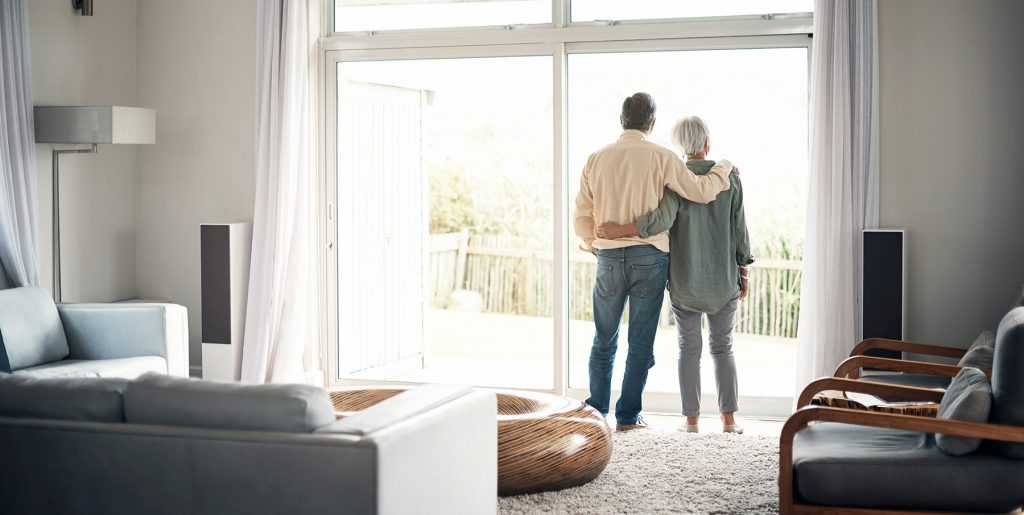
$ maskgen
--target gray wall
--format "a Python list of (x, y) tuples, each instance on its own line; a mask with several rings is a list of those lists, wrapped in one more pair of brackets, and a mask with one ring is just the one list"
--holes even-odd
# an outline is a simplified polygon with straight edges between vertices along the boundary
[[(60, 164), (61, 181), (62, 287), (64, 301), (111, 301), (136, 297), (136, 217), (138, 185), (139, 147), (131, 145), (100, 145), (96, 155), (63, 155)], [(136, 0), (94, 0), (95, 17), (83, 17), (73, 10), (69, 0), (32, 0), (28, 3), (34, 104), (39, 105), (137, 105), (136, 38)], [(53, 148), (88, 148), (83, 145), (36, 145), (37, 160), (40, 269), (44, 286), (51, 286), (52, 269), (51, 248), (51, 152)]]
[(187, 306), (190, 320), (190, 363), (194, 368), (201, 363), (200, 286), (200, 223), (252, 221), (255, 190), (255, 128), (256, 2), (249, 0), (174, 0), (138, 0), (138, 87), (140, 104), (158, 110), (157, 144), (140, 150), (141, 173), (138, 191), (138, 288), (140, 297), (167, 300)]
[(908, 308), (907, 337), (914, 340), (960, 346), (967, 346), (982, 329), (993, 329), (1009, 305), (1014, 289), (1024, 281), (1024, 129), (1024, 54), (1024, 2), (1017, 0), (880, 0), (879, 7), (881, 146), (881, 226), (908, 230)]

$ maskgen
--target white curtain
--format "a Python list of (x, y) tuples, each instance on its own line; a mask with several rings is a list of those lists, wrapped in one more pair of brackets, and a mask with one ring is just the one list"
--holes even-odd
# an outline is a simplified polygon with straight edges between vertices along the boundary
[(310, 51), (306, 0), (259, 0), (257, 86), (256, 192), (251, 266), (241, 373), (243, 382), (304, 382), (303, 352), (315, 336), (311, 285), (312, 257), (310, 150), (309, 77)]
[(814, 378), (831, 374), (860, 338), (861, 298), (861, 229), (877, 227), (879, 212), (877, 6), (876, 0), (816, 0), (810, 85), (811, 89), (810, 123), (811, 147), (803, 280), (798, 338), (797, 391)]
[(2, 0), (0, 4), (0, 97), (0, 289), (39, 284), (38, 262), (37, 195), (31, 74), (31, 58), (29, 47), (27, 0)]

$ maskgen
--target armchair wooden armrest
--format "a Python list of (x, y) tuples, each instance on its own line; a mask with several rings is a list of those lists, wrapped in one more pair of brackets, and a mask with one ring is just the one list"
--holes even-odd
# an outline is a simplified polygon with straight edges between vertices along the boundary
[[(792, 455), (794, 435), (814, 421), (835, 422), (883, 428), (945, 434), (955, 436), (1024, 443), (1024, 427), (921, 417), (835, 408), (813, 407), (805, 407), (797, 411), (787, 420), (781, 432), (780, 443), (779, 507), (782, 514), (797, 513), (879, 513), (873, 510), (855, 509), (844, 510), (834, 507), (824, 507), (794, 504)], [(912, 513), (910, 512), (895, 512), (886, 510), (886, 513)]]
[(828, 390), (850, 391), (878, 396), (890, 401), (908, 401), (937, 402), (941, 401), (944, 392), (931, 389), (871, 382), (835, 377), (827, 377), (814, 380), (806, 386), (798, 397), (797, 404), (798, 409), (809, 405), (815, 394)]
[[(836, 377), (849, 377), (855, 379), (859, 377), (861, 368), (869, 368), (952, 377), (956, 376), (963, 367), (955, 365), (949, 365), (917, 361), (867, 356), (853, 356), (845, 360), (838, 366), (834, 375)], [(981, 369), (987, 376), (991, 377), (991, 369)]]
[(905, 341), (880, 338), (870, 338), (864, 340), (857, 344), (851, 352), (850, 356), (864, 355), (867, 350), (874, 349), (880, 349), (915, 353), (920, 354), (939, 356), (959, 359), (966, 353), (966, 349)]

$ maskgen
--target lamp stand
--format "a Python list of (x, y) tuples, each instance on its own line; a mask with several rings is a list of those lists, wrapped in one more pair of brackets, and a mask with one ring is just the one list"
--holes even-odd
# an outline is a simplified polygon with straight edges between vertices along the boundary
[(97, 154), (97, 144), (93, 143), (89, 149), (52, 150), (52, 217), (53, 291), (54, 300), (58, 303), (62, 301), (61, 282), (60, 221), (60, 214), (59, 158), (60, 154)]

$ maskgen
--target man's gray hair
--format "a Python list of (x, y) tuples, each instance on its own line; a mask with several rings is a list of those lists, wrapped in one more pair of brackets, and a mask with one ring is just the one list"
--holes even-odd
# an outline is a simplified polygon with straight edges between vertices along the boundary
[(710, 137), (710, 132), (705, 122), (699, 116), (689, 116), (676, 122), (673, 128), (671, 137), (673, 143), (682, 151), (686, 154), (690, 155), (699, 153), (703, 149), (705, 142)]

